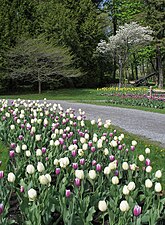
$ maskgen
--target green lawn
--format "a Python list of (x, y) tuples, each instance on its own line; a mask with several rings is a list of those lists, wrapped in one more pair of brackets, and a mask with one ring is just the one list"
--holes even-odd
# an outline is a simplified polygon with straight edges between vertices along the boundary
[(138, 106), (116, 105), (106, 102), (107, 100), (107, 96), (105, 96), (106, 93), (110, 93), (108, 91), (104, 91), (93, 89), (59, 89), (57, 90), (44, 92), (41, 94), (25, 94), (5, 95), (1, 95), (0, 98), (9, 99), (19, 99), (17, 98), (25, 99), (29, 99), (34, 100), (47, 98), (49, 100), (67, 100), (79, 102), (83, 102), (92, 104), (101, 105), (109, 105), (113, 107), (114, 106), (126, 108), (131, 108), (143, 110), (152, 112), (156, 112), (165, 114), (165, 109), (160, 109), (150, 108)]
[(0, 171), (4, 171), (6, 168), (8, 162), (9, 156), (9, 151), (7, 147), (0, 141), (0, 161), (2, 161), (2, 164), (0, 166)]

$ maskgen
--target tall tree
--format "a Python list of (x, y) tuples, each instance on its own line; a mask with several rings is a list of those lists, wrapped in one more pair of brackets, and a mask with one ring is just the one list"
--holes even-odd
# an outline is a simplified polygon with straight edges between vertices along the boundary
[(163, 67), (165, 56), (165, 12), (164, 13), (165, 7), (165, 1), (163, 0), (144, 0), (145, 10), (146, 8), (146, 14), (145, 19), (146, 19), (145, 23), (151, 27), (153, 29), (154, 33), (154, 41), (156, 57), (156, 67), (158, 72), (158, 76), (159, 88), (163, 88), (163, 83), (164, 75)]

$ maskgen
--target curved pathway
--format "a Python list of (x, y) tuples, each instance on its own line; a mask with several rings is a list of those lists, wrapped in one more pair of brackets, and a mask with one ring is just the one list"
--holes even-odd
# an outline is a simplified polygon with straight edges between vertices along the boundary
[(131, 133), (143, 136), (151, 140), (159, 142), (164, 148), (165, 146), (165, 114), (161, 114), (132, 109), (127, 109), (115, 107), (107, 106), (101, 106), (81, 103), (77, 103), (69, 101), (57, 100), (51, 100), (53, 101), (48, 101), (51, 102), (61, 104), (61, 106), (65, 109), (69, 108), (69, 107), (73, 108), (77, 111), (80, 108), (86, 112), (87, 119), (96, 119), (101, 118), (104, 122), (107, 118), (111, 120), (112, 124), (120, 127)]

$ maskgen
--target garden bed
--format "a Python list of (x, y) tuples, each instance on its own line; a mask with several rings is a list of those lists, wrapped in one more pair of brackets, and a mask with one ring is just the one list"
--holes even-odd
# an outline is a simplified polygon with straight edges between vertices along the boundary
[(85, 119), (85, 112), (80, 109), (78, 113), (75, 113), (74, 109), (70, 108), (65, 111), (61, 105), (47, 103), (46, 99), (42, 104), (38, 101), (30, 101), (26, 102), (22, 100), (14, 101), (10, 107), (6, 100), (1, 100), (0, 112), (1, 122), (1, 140), (10, 145), (9, 150), (10, 162), (7, 167), (5, 173), (0, 171), (0, 180), (2, 189), (0, 195), (0, 218), (1, 224), (9, 224), (42, 225), (51, 225), (59, 224), (72, 225), (76, 224), (89, 225), (108, 224), (112, 225), (135, 224), (154, 225), (160, 220), (163, 224), (164, 206), (165, 200), (162, 188), (162, 168), (155, 171), (152, 163), (150, 159), (150, 149), (146, 146), (141, 149), (142, 153), (136, 153), (138, 144), (136, 140), (132, 140), (127, 146), (125, 143), (125, 137), (123, 133), (118, 134), (116, 130), (111, 129), (111, 121), (107, 120), (104, 124), (100, 118), (98, 121), (91, 120), (89, 124)]

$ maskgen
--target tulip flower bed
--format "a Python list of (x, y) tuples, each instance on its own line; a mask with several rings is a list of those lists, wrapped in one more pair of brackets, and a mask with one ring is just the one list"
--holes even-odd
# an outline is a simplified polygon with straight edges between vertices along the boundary
[(140, 106), (149, 108), (164, 109), (165, 109), (165, 95), (163, 94), (157, 95), (159, 94), (155, 94), (151, 97), (146, 94), (147, 92), (147, 88), (119, 88), (121, 89), (116, 88), (112, 87), (114, 88), (102, 88), (97, 90), (102, 91), (104, 92), (100, 93), (105, 96), (107, 96), (107, 101), (105, 102), (117, 105), (121, 105)]
[[(60, 105), (44, 102), (19, 100), (14, 101), (10, 107), (5, 99), (0, 101), (0, 139), (9, 146), (9, 151), (10, 161), (5, 172), (0, 170), (0, 224), (49, 225), (61, 224), (68, 225), (97, 225), (104, 224), (117, 225), (130, 224), (148, 225), (163, 224), (164, 206), (165, 200), (161, 186), (162, 172), (161, 168), (153, 173), (150, 157), (150, 149), (145, 147), (142, 154), (138, 155), (136, 152), (137, 142), (133, 139), (129, 146), (126, 146), (123, 133), (117, 136), (115, 130), (111, 130), (111, 123), (108, 119), (104, 124), (101, 119), (90, 121), (90, 125), (86, 125), (85, 112), (80, 109), (78, 116), (71, 107), (65, 111)], [(11, 208), (11, 203), (13, 199), (16, 201), (15, 216), (11, 218), (10, 212)]]

